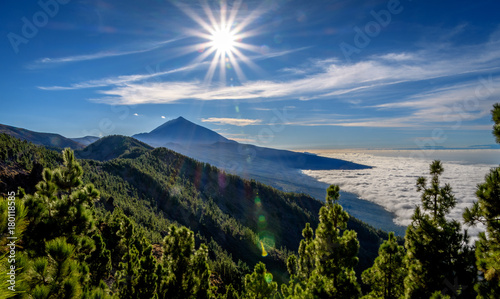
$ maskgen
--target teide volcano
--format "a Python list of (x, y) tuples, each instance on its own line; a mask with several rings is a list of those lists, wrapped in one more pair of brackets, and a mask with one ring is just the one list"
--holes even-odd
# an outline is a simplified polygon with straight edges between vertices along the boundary
[(195, 124), (182, 117), (177, 118), (169, 121), (160, 126), (148, 133), (142, 133), (131, 136), (154, 147), (166, 146), (171, 143), (180, 144), (184, 146), (206, 144), (212, 144), (218, 142), (234, 142), (209, 129)]
[(248, 179), (255, 179), (285, 191), (304, 192), (319, 198), (324, 197), (324, 190), (326, 185), (302, 174), (300, 170), (310, 169), (319, 170), (342, 169), (362, 169), (370, 167), (338, 159), (328, 158), (310, 154), (275, 149), (240, 143), (226, 138), (217, 133), (206, 128), (195, 124), (183, 118), (179, 117), (164, 124), (149, 133), (138, 134), (133, 137), (154, 147), (166, 147), (200, 161), (212, 164), (230, 173), (236, 174)]

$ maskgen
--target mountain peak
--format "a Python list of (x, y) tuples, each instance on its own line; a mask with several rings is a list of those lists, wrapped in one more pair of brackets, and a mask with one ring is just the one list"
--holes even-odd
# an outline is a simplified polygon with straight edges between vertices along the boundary
[(162, 128), (167, 127), (173, 125), (177, 125), (181, 124), (192, 125), (196, 126), (197, 125), (181, 116), (178, 117), (167, 121), (163, 124), (151, 131), (150, 133), (152, 133)]
[(158, 147), (159, 146), (164, 146), (169, 143), (176, 143), (185, 145), (198, 144), (212, 144), (218, 142), (230, 142), (230, 140), (215, 132), (209, 129), (196, 124), (188, 120), (181, 116), (180, 117), (168, 121), (148, 133), (135, 134), (133, 137), (150, 145)]

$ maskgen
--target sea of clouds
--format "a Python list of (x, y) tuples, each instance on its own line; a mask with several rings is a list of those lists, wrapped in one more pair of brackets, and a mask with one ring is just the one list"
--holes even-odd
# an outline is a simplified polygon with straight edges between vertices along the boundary
[[(323, 156), (340, 159), (371, 166), (373, 169), (355, 170), (334, 170), (320, 171), (304, 170), (303, 173), (325, 183), (339, 185), (341, 190), (356, 194), (359, 198), (376, 203), (395, 215), (394, 222), (399, 225), (407, 226), (411, 223), (411, 219), (415, 206), (421, 204), (421, 194), (416, 189), (416, 181), (418, 177), (423, 176), (429, 178), (429, 166), (433, 159), (442, 159), (444, 171), (440, 178), (442, 185), (449, 183), (452, 187), (457, 203), (456, 207), (451, 210), (449, 217), (463, 222), (462, 215), (465, 208), (471, 206), (476, 199), (475, 193), (478, 184), (484, 182), (485, 175), (489, 173), (490, 169), (499, 166), (490, 159), (483, 158), (491, 155), (491, 151), (485, 150), (467, 151), (465, 155), (458, 151), (434, 151), (438, 154), (427, 153), (415, 159), (411, 151), (335, 151), (317, 152)], [(485, 229), (480, 226), (475, 227), (466, 227), (472, 237), (477, 236), (478, 232)]]

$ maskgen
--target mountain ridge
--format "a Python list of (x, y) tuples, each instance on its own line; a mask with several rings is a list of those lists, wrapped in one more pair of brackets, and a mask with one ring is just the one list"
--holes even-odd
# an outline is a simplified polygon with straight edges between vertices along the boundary
[[(196, 144), (189, 142), (181, 144), (171, 142), (163, 145), (169, 149), (202, 162), (208, 163), (219, 168), (225, 172), (240, 176), (245, 179), (258, 181), (286, 192), (305, 193), (320, 200), (324, 200), (324, 190), (329, 186), (302, 173), (300, 169), (360, 169), (369, 167), (342, 160), (334, 159), (302, 153), (260, 147), (253, 145), (239, 143), (235, 141), (225, 142), (226, 138), (221, 142), (217, 142), (210, 144)], [(116, 136), (99, 145), (99, 140), (83, 149), (77, 149), (75, 155), (82, 159), (94, 159), (100, 161), (107, 161), (117, 158), (131, 158), (136, 157), (149, 150), (148, 146), (137, 140), (132, 141), (125, 139), (118, 141), (120, 137)], [(400, 235), (404, 234), (404, 227), (397, 226), (393, 222), (394, 215), (374, 203), (362, 200), (349, 193), (343, 193), (343, 202), (350, 213), (355, 216), (378, 228), (388, 231), (394, 231)], [(188, 124), (191, 129), (196, 128), (197, 125), (182, 118), (177, 118), (183, 123)], [(221, 140), (218, 133), (212, 132), (213, 140)], [(43, 145), (49, 148), (57, 148), (49, 143)], [(365, 211), (377, 211), (373, 215)], [(107, 142), (114, 138), (115, 142)], [(180, 130), (177, 134), (184, 134)], [(58, 146), (59, 149), (67, 146)], [(203, 128), (205, 132), (210, 130)]]
[(68, 147), (75, 150), (77, 149), (81, 149), (85, 146), (80, 143), (65, 137), (59, 134), (51, 133), (46, 133), (33, 131), (22, 128), (0, 124), (0, 133), (4, 133), (22, 140), (26, 140), (38, 145), (42, 145), (48, 147), (59, 148), (63, 148)]
[(99, 161), (106, 161), (118, 158), (134, 158), (154, 148), (138, 140), (131, 137), (116, 135), (112, 135), (101, 138), (87, 146), (81, 150), (75, 151), (76, 157), (82, 159), (91, 159)]
[[(161, 125), (154, 129), (149, 133), (142, 133), (131, 136), (154, 147), (164, 146), (170, 148), (174, 147), (183, 153), (205, 162), (211, 161), (216, 163), (216, 166), (221, 167), (220, 163), (211, 160), (210, 158), (216, 156), (224, 156), (239, 160), (243, 159), (247, 161), (249, 157), (263, 160), (268, 163), (279, 163), (288, 168), (306, 170), (355, 169), (363, 169), (372, 167), (342, 160), (323, 157), (306, 153), (299, 153), (287, 150), (262, 147), (250, 144), (241, 143), (228, 139), (217, 133), (209, 129), (193, 123), (181, 116)], [(235, 152), (239, 153), (240, 159), (234, 155)], [(184, 136), (190, 136), (187, 140)]]

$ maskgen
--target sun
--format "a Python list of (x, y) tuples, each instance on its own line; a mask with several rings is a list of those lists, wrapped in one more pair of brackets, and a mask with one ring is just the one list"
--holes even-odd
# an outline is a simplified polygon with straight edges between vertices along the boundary
[(220, 30), (214, 31), (211, 37), (211, 46), (215, 48), (218, 51), (226, 53), (226, 54), (233, 51), (234, 50), (235, 42), (236, 39), (234, 34), (230, 32), (227, 28), (226, 28)]
[(249, 13), (245, 16), (238, 16), (242, 0), (236, 0), (229, 8), (225, 0), (221, 0), (219, 9), (213, 10), (208, 6), (207, 2), (203, 2), (202, 9), (205, 15), (204, 18), (190, 7), (180, 2), (176, 5), (202, 28), (196, 29), (186, 29), (186, 34), (205, 40), (187, 48), (188, 52), (192, 52), (197, 51), (201, 53), (192, 63), (201, 63), (211, 58), (205, 78), (205, 83), (211, 83), (216, 70), (219, 69), (219, 80), (222, 85), (226, 85), (226, 71), (231, 71), (231, 76), (235, 74), (239, 82), (244, 82), (246, 78), (240, 65), (241, 62), (255, 70), (260, 71), (260, 68), (245, 55), (244, 51), (260, 53), (262, 48), (244, 42), (244, 39), (259, 34), (258, 30), (248, 30), (247, 27), (263, 12), (258, 10)]

